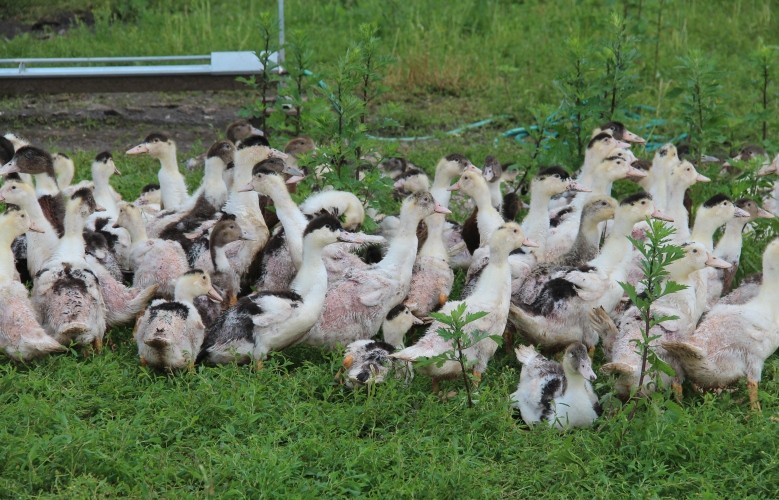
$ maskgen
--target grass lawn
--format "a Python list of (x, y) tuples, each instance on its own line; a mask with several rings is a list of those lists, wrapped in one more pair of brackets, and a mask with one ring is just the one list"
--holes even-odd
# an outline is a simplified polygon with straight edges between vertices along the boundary
[[(434, 497), (588, 497), (777, 496), (779, 481), (779, 359), (767, 361), (761, 386), (762, 415), (750, 412), (743, 384), (731, 393), (700, 395), (687, 386), (681, 405), (660, 395), (632, 418), (610, 395), (613, 382), (601, 375), (595, 385), (608, 411), (593, 429), (561, 433), (542, 427), (530, 430), (513, 416), (507, 401), (519, 378), (519, 364), (501, 349), (485, 375), (475, 408), (467, 408), (461, 395), (445, 403), (430, 393), (430, 380), (418, 376), (408, 387), (395, 380), (369, 391), (347, 391), (333, 381), (342, 354), (297, 347), (271, 357), (261, 372), (233, 365), (163, 376), (141, 367), (129, 329), (113, 329), (100, 356), (73, 351), (26, 366), (0, 362), (0, 496), (116, 497), (401, 496)], [(434, 140), (412, 143), (375, 142), (384, 153), (399, 152), (429, 171), (443, 154), (461, 151), (479, 165), (489, 153), (528, 169), (557, 161), (572, 171), (578, 164), (571, 110), (584, 110), (586, 133), (599, 121), (606, 97), (575, 104), (577, 88), (588, 96), (604, 87), (605, 51), (615, 39), (611, 13), (625, 14), (631, 65), (616, 75), (619, 105), (613, 115), (657, 143), (687, 133), (685, 141), (716, 154), (732, 154), (745, 142), (760, 143), (773, 153), (777, 149), (776, 56), (779, 11), (771, 1), (676, 2), (641, 0), (605, 3), (592, 1), (464, 1), (460, 2), (352, 0), (327, 2), (287, 1), (288, 39), (307, 39), (312, 48), (311, 71), (327, 79), (364, 22), (377, 22), (382, 52), (393, 57), (382, 78), (387, 91), (371, 108), (368, 131), (383, 136), (437, 135)], [(258, 50), (257, 18), (263, 11), (275, 11), (275, 2), (67, 0), (54, 7), (48, 2), (20, 0), (6, 7), (5, 18), (26, 25), (58, 10), (91, 10), (95, 21), (46, 38), (31, 32), (0, 44), (0, 57), (49, 57), (207, 53), (213, 50)], [(143, 185), (156, 180), (157, 161), (120, 154), (152, 129), (137, 134), (113, 134), (109, 146), (124, 176), (111, 180), (119, 192), (132, 200)], [(540, 146), (499, 136), (507, 129), (541, 123), (557, 112), (560, 124)], [(761, 250), (779, 227), (772, 221), (748, 237), (739, 276), (759, 270)], [(735, 174), (692, 191), (697, 204), (715, 192), (754, 193), (755, 177)], [(700, 129), (689, 91), (699, 69), (699, 82), (719, 84), (709, 90)], [(452, 137), (440, 133), (487, 116), (508, 115), (485, 127)], [(67, 143), (83, 178), (97, 150)], [(217, 126), (212, 136), (178, 146), (189, 154), (202, 152), (220, 133)], [(86, 126), (85, 135), (126, 126), (117, 119)], [(52, 151), (63, 148), (42, 129), (30, 137)], [(26, 99), (0, 100), (0, 110), (25, 109)], [(572, 85), (576, 61), (581, 62), (584, 86)], [(693, 50), (704, 55), (698, 67), (682, 60)], [(636, 189), (634, 184), (619, 182), (614, 189), (618, 196)], [(717, 178), (719, 166), (707, 165), (701, 172)], [(3, 130), (21, 125), (0, 115)], [(273, 144), (282, 147), (287, 135), (276, 133)], [(201, 175), (193, 171), (187, 178), (193, 187)], [(764, 94), (761, 67), (770, 74)]]

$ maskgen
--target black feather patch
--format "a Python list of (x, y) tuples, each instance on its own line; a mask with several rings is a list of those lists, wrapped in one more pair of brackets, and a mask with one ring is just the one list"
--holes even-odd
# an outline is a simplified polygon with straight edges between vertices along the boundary
[(159, 132), (155, 132), (150, 134), (144, 139), (144, 143), (161, 142), (166, 142), (170, 139), (166, 135)]
[(46, 218), (61, 238), (64, 232), (65, 201), (61, 192), (54, 195), (44, 195), (38, 198), (38, 202)]
[(620, 122), (615, 121), (611, 121), (599, 126), (600, 130), (606, 131), (611, 129), (613, 137), (617, 139), (622, 140), (625, 130), (625, 126)]
[(279, 175), (279, 172), (271, 168), (270, 167), (266, 160), (258, 163), (253, 166), (252, 171), (252, 176), (265, 175)]
[(255, 146), (259, 146), (270, 147), (269, 141), (264, 136), (252, 135), (244, 140), (240, 141), (236, 148), (239, 150), (246, 148)]
[(418, 169), (414, 168), (409, 168), (396, 177), (396, 180), (407, 179), (407, 178), (419, 175), (426, 175), (424, 172)]
[(642, 200), (652, 200), (652, 196), (648, 193), (644, 192), (640, 192), (633, 194), (626, 197), (619, 203), (624, 206), (624, 205), (633, 204)]
[(550, 220), (550, 227), (556, 227), (562, 223), (565, 219), (565, 216), (573, 212), (574, 208), (569, 206), (562, 209), (557, 212)]
[(725, 201), (731, 201), (727, 195), (721, 193), (716, 195), (715, 195), (710, 198), (704, 202), (703, 207), (710, 208), (716, 205)]
[(448, 161), (452, 161), (461, 162), (467, 161), (466, 157), (464, 155), (457, 153), (453, 153), (448, 155), (444, 158)]
[(541, 399), (540, 401), (542, 409), (541, 420), (548, 420), (552, 414), (552, 406), (551, 406), (555, 396), (561, 388), (563, 392), (565, 391), (564, 384), (565, 380), (558, 377), (555, 377), (547, 382), (542, 389)]
[(362, 261), (369, 265), (379, 263), (384, 257), (384, 247), (378, 243), (372, 243), (370, 244), (362, 245), (356, 248), (352, 252), (353, 254), (358, 256)]
[(639, 159), (631, 163), (631, 166), (639, 170), (646, 171), (650, 171), (652, 166), (652, 162), (648, 160)]
[(178, 316), (183, 319), (187, 319), (189, 312), (189, 308), (185, 305), (179, 302), (174, 301), (170, 301), (149, 307), (149, 317), (150, 321), (155, 319), (160, 312), (170, 312)]
[(535, 300), (529, 305), (522, 305), (523, 308), (532, 314), (546, 316), (552, 313), (557, 303), (576, 296), (577, 292), (576, 286), (563, 278), (555, 278), (545, 283)]
[(205, 272), (203, 270), (199, 269), (190, 269), (190, 270), (186, 272), (183, 274), (184, 276), (191, 275), (201, 274), (205, 274)]
[(592, 138), (589, 142), (587, 146), (587, 150), (593, 147), (596, 143), (607, 139), (611, 139), (612, 135), (606, 132), (601, 132)]
[(474, 208), (470, 216), (463, 222), (461, 234), (462, 234), (462, 238), (469, 252), (473, 254), (475, 250), (479, 248), (480, 242), (480, 234), (478, 228), (477, 218), (478, 214), (478, 209)]
[(14, 154), (14, 149), (13, 144), (6, 138), (0, 135), (0, 165), (3, 165), (8, 162), (13, 158)]
[(330, 214), (326, 213), (316, 217), (308, 223), (304, 231), (303, 236), (305, 239), (305, 236), (312, 232), (322, 228), (327, 228), (333, 231), (338, 231), (343, 229), (338, 218)]
[(161, 185), (152, 183), (153, 184), (148, 184), (144, 186), (141, 190), (141, 193), (144, 194), (153, 191), (160, 190), (160, 186)]
[[(92, 275), (93, 279), (97, 279), (91, 271), (84, 269), (73, 269), (70, 263), (64, 263), (62, 272), (55, 281), (52, 287), (52, 291), (58, 295), (65, 293), (69, 290), (75, 290), (84, 295), (88, 294), (87, 275)], [(48, 269), (44, 269), (35, 276), (37, 277)]]
[(536, 179), (541, 179), (545, 178), (549, 176), (558, 175), (561, 179), (565, 180), (570, 178), (570, 174), (560, 166), (552, 166), (538, 172), (536, 175)]
[(109, 159), (112, 159), (112, 154), (108, 151), (104, 151), (100, 153), (95, 157), (95, 161), (98, 162), (106, 163)]
[(393, 307), (388, 313), (386, 317), (386, 320), (390, 321), (396, 317), (403, 312), (406, 308), (406, 306), (402, 303)]

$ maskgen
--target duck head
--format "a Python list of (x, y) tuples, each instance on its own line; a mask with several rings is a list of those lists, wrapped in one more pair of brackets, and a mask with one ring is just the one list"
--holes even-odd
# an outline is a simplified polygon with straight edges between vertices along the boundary
[(550, 197), (561, 194), (567, 191), (590, 192), (590, 189), (578, 183), (562, 168), (558, 166), (554, 166), (542, 170), (538, 172), (531, 182), (530, 192), (532, 197), (537, 193), (544, 197)]
[(136, 224), (142, 224), (142, 213), (140, 207), (123, 201), (117, 204), (118, 210), (117, 218), (113, 226), (115, 228), (121, 227), (126, 228), (132, 227)]
[(281, 173), (269, 167), (270, 162), (266, 160), (255, 165), (252, 171), (252, 177), (249, 183), (238, 189), (239, 192), (243, 192), (256, 191), (266, 196), (270, 196), (282, 190), (286, 190), (285, 184), (289, 183), (289, 179), (285, 181)]
[(610, 121), (596, 128), (593, 133), (593, 137), (598, 134), (604, 132), (609, 133), (617, 140), (633, 143), (643, 144), (647, 141), (641, 137), (629, 131), (622, 122)]
[(671, 278), (675, 280), (684, 280), (692, 273), (700, 270), (707, 266), (720, 269), (728, 269), (733, 266), (729, 263), (716, 257), (711, 253), (707, 251), (704, 244), (697, 242), (688, 242), (681, 246), (684, 253), (681, 259), (676, 260), (668, 265), (667, 269)]
[(404, 336), (413, 326), (423, 324), (423, 321), (415, 316), (410, 310), (408, 305), (401, 303), (391, 309), (385, 318), (382, 324), (383, 338), (397, 348), (402, 348)]
[(284, 152), (289, 155), (296, 157), (296, 158), (316, 150), (316, 145), (313, 140), (313, 139), (307, 136), (299, 136), (292, 139), (285, 145)]
[(24, 146), (17, 150), (11, 160), (0, 168), (0, 175), (7, 175), (12, 173), (41, 174), (47, 174), (54, 179), (55, 175), (52, 156), (47, 152), (39, 148), (31, 146)]
[(672, 222), (672, 219), (655, 208), (651, 195), (645, 192), (640, 192), (624, 198), (621, 202), (616, 212), (615, 219), (622, 219), (634, 224), (649, 218)]
[(745, 211), (749, 214), (746, 222), (750, 222), (758, 218), (774, 218), (776, 215), (762, 208), (753, 200), (746, 198), (741, 198), (735, 202), (735, 206)]
[(700, 221), (705, 219), (712, 227), (718, 227), (723, 225), (735, 218), (750, 218), (750, 213), (736, 206), (727, 195), (721, 194), (717, 194), (710, 198), (699, 207), (696, 214), (694, 226), (699, 224)]
[(618, 205), (617, 201), (612, 197), (604, 195), (597, 195), (590, 198), (585, 204), (582, 210), (582, 219), (589, 221), (594, 224), (598, 224), (601, 222), (614, 218)]
[(592, 382), (597, 378), (592, 368), (592, 364), (585, 345), (579, 342), (576, 342), (569, 345), (564, 352), (562, 363), (563, 368), (567, 377), (581, 377), (588, 381)]
[(323, 213), (310, 221), (307, 225), (304, 231), (303, 236), (304, 245), (312, 244), (318, 248), (322, 248), (327, 245), (338, 242), (363, 243), (357, 234), (355, 235), (344, 230), (339, 220), (335, 215), (328, 213)]
[(501, 163), (493, 156), (491, 155), (486, 157), (485, 161), (485, 165), (483, 169), (483, 175), (486, 181), (490, 183), (500, 182), (503, 174), (503, 169)]
[(428, 191), (430, 188), (430, 181), (426, 173), (416, 168), (409, 168), (398, 175), (394, 183), (394, 188), (399, 190), (404, 193), (410, 194), (422, 191)]
[(263, 131), (253, 126), (248, 120), (242, 119), (230, 123), (226, 129), (226, 137), (233, 145), (252, 136), (265, 136)]
[(218, 158), (226, 165), (233, 161), (233, 159), (235, 152), (235, 147), (233, 143), (225, 140), (221, 140), (216, 142), (210, 146), (207, 152), (206, 157), (207, 160), (211, 158)]
[(35, 225), (25, 211), (14, 205), (8, 205), (6, 212), (0, 215), (0, 233), (12, 240), (28, 231), (43, 233), (42, 229)]
[(140, 206), (144, 205), (153, 204), (161, 204), (161, 194), (160, 185), (152, 183), (153, 184), (148, 184), (143, 187), (140, 195), (136, 201), (136, 204)]
[(396, 179), (409, 168), (409, 162), (405, 158), (399, 157), (391, 157), (385, 159), (379, 163), (379, 167), (392, 179)]
[(121, 175), (113, 160), (111, 153), (105, 150), (97, 155), (91, 166), (91, 170), (93, 179), (100, 178), (108, 179), (112, 174)]
[(539, 246), (536, 242), (526, 238), (519, 224), (512, 222), (506, 222), (497, 228), (491, 236), (489, 242), (490, 248), (499, 248), (504, 250), (508, 253), (523, 246), (530, 248), (535, 248)]
[(209, 248), (220, 248), (232, 242), (240, 240), (252, 240), (242, 229), (234, 218), (226, 218), (228, 219), (223, 219), (216, 223), (212, 230), (209, 239)]
[(71, 214), (77, 214), (82, 220), (86, 221), (93, 213), (98, 212), (105, 211), (105, 208), (97, 204), (91, 189), (85, 187), (75, 191), (67, 202), (66, 207), (66, 213)]
[(613, 154), (607, 157), (599, 164), (595, 167), (595, 175), (601, 176), (612, 182), (623, 179), (628, 179), (636, 181), (643, 179), (648, 175), (645, 171), (637, 169), (632, 166), (633, 161), (630, 155), (626, 155), (625, 150), (615, 150)]
[(617, 148), (621, 149), (625, 149), (629, 147), (628, 143), (616, 139), (609, 133), (605, 132), (601, 132), (592, 137), (585, 152), (585, 162), (592, 163), (596, 163), (602, 161), (609, 156), (613, 150)]
[(671, 168), (669, 185), (687, 188), (697, 183), (704, 183), (711, 182), (711, 179), (697, 172), (693, 164), (686, 160), (684, 160)]
[(27, 201), (36, 199), (34, 188), (29, 184), (16, 180), (8, 180), (0, 188), (0, 201), (16, 205), (23, 205), (24, 201)]
[(434, 213), (448, 214), (452, 212), (437, 202), (429, 191), (421, 191), (408, 196), (404, 201), (400, 211), (400, 220), (411, 219), (416, 221), (415, 225), (424, 218)]
[(446, 156), (439, 161), (436, 167), (435, 173), (436, 177), (441, 177), (449, 179), (453, 179), (461, 175), (466, 169), (475, 170), (480, 172), (480, 170), (464, 156), (458, 153), (454, 153)]
[(143, 142), (125, 152), (128, 155), (148, 154), (152, 157), (158, 159), (167, 154), (176, 147), (175, 142), (166, 135), (158, 132), (155, 132), (148, 135)]
[(191, 302), (194, 298), (205, 295), (213, 302), (222, 302), (223, 298), (219, 293), (212, 285), (211, 279), (209, 274), (199, 269), (193, 269), (183, 274), (177, 279), (174, 293), (176, 300), (184, 300)]
[(347, 345), (341, 371), (346, 373), (344, 383), (349, 389), (367, 385), (385, 382), (387, 376), (395, 366), (403, 365), (403, 363), (389, 356), (396, 351), (393, 346), (384, 342), (371, 340), (359, 340)]

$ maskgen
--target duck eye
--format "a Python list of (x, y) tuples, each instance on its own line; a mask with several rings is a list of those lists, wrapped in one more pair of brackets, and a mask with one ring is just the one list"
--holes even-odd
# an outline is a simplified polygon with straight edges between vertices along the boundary
[(698, 250), (696, 249), (692, 251), (694, 252), (693, 253), (697, 254), (698, 252)]

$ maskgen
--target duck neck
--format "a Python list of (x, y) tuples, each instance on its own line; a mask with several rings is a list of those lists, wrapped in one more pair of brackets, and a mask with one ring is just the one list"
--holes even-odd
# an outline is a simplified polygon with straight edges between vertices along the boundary
[(0, 231), (0, 283), (7, 283), (12, 281), (16, 270), (14, 254), (11, 245), (14, 238), (10, 237), (10, 233), (6, 231)]
[(206, 160), (204, 175), (202, 182), (203, 190), (208, 198), (216, 198), (225, 195), (227, 190), (223, 175), (225, 165), (221, 158), (214, 157)]
[(59, 188), (57, 184), (56, 178), (52, 176), (48, 173), (44, 172), (39, 174), (34, 174), (36, 195), (38, 196), (51, 195), (55, 195), (59, 193)]
[(276, 209), (276, 214), (284, 229), (287, 243), (293, 263), (299, 271), (301, 267), (303, 258), (303, 233), (308, 222), (306, 218), (292, 199), (285, 186), (281, 185), (275, 189), (270, 189), (268, 193), (272, 200)]
[(211, 258), (215, 271), (224, 273), (230, 271), (231, 267), (228, 259), (226, 253), (225, 246), (221, 245), (210, 245), (209, 249)]
[(583, 390), (586, 386), (586, 380), (579, 372), (574, 369), (568, 368), (564, 363), (564, 371), (566, 376), (567, 388), (569, 390), (573, 389), (576, 390)]
[(85, 245), (83, 237), (83, 233), (85, 221), (77, 211), (68, 211), (65, 216), (64, 223), (64, 233), (60, 241), (55, 254), (56, 258), (60, 260), (84, 259)]
[(42, 209), (37, 199), (31, 193), (30, 196), (24, 196), (20, 203), (21, 208), (26, 211), (31, 220), (40, 227), (45, 229), (47, 233), (51, 232), (53, 235), (54, 230), (50, 223), (44, 214)]
[(174, 293), (174, 297), (175, 301), (194, 307), (194, 300), (197, 295), (192, 291), (190, 286), (185, 282), (177, 282), (175, 288)]
[(125, 227), (129, 234), (131, 239), (132, 245), (136, 245), (144, 242), (148, 239), (146, 229), (141, 217), (140, 210), (137, 214), (133, 214), (129, 219)]
[(178, 166), (175, 148), (167, 148), (159, 153), (158, 158), (162, 170), (170, 174), (180, 173)]
[(314, 299), (315, 302), (323, 302), (328, 287), (327, 272), (322, 256), (323, 247), (315, 241), (309, 238), (303, 241), (303, 260), (298, 272), (290, 285), (290, 289), (303, 297), (304, 304), (308, 304), (309, 300)]
[(590, 245), (597, 248), (600, 243), (601, 233), (599, 229), (600, 224), (596, 221), (582, 216), (580, 220), (580, 227), (576, 239), (577, 243)]
[(448, 261), (448, 252), (443, 241), (443, 226), (445, 219), (445, 214), (435, 213), (425, 218), (427, 229), (427, 238), (419, 252), (418, 256), (433, 257), (442, 259)]
[(715, 221), (712, 221), (710, 217), (697, 216), (692, 229), (691, 240), (702, 243), (709, 252), (713, 252), (713, 236), (718, 227), (719, 227)]
[(508, 262), (509, 250), (502, 245), (490, 245), (490, 256), (488, 265), (484, 268), (474, 289), (468, 297), (477, 297), (479, 301), (491, 303), (499, 301), (506, 293), (506, 289), (511, 287), (511, 271)]
[(104, 215), (114, 219), (118, 216), (118, 207), (111, 191), (109, 180), (110, 180), (110, 176), (100, 172), (93, 172), (93, 177), (94, 187), (93, 194), (96, 202), (107, 210)]
[(437, 168), (435, 174), (433, 182), (430, 191), (434, 198), (440, 205), (448, 208), (451, 197), (451, 191), (448, 190), (455, 176), (453, 176), (447, 173), (445, 168)]
[(743, 241), (743, 232), (744, 228), (749, 221), (749, 218), (735, 218), (726, 224), (724, 232), (721, 238), (717, 243), (714, 253), (716, 257), (722, 258), (732, 263), (738, 261), (741, 253)]
[(494, 208), (499, 209), (502, 204), (502, 200), (501, 183), (500, 179), (497, 179), (492, 182), (488, 182), (488, 186), (491, 200), (491, 204)]
[(531, 193), (530, 206), (523, 225), (527, 238), (532, 240), (541, 246), (535, 253), (538, 255), (544, 255), (544, 249), (550, 224), (549, 213), (549, 204), (551, 197), (543, 190), (531, 188)]
[(616, 216), (612, 230), (601, 249), (601, 253), (589, 263), (608, 275), (610, 275), (620, 268), (624, 262), (628, 262), (631, 254), (632, 245), (630, 241), (627, 237), (631, 235), (634, 222), (624, 217)]
[(402, 282), (407, 282), (410, 277), (413, 266), (416, 256), (418, 241), (416, 231), (420, 218), (408, 213), (401, 213), (398, 230), (395, 236), (391, 241), (387, 252), (385, 256), (375, 267), (379, 269), (391, 272)]

